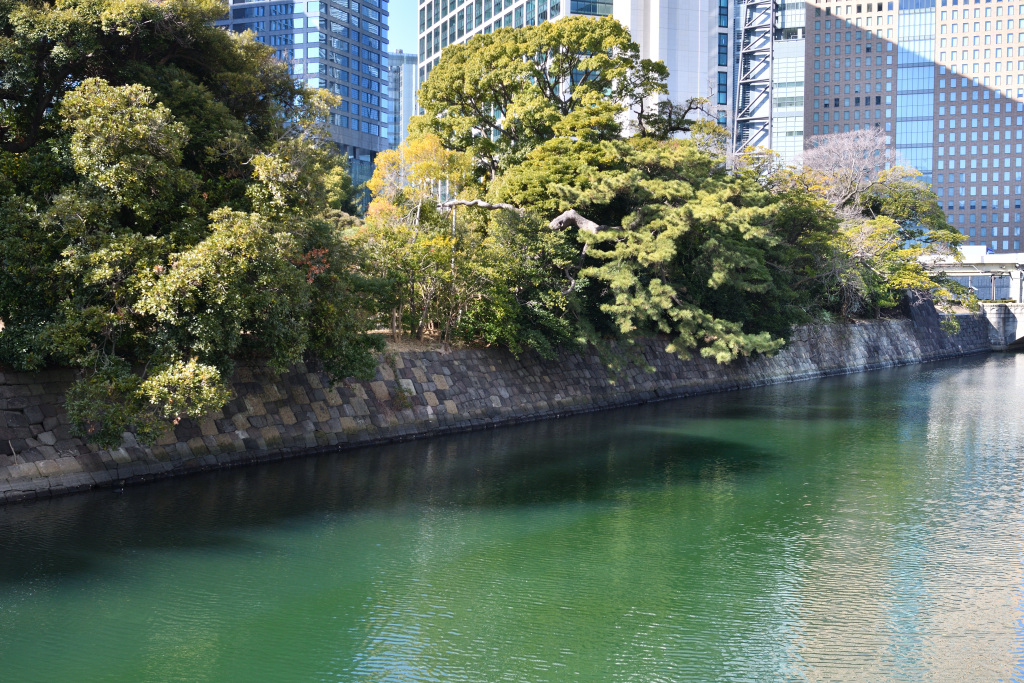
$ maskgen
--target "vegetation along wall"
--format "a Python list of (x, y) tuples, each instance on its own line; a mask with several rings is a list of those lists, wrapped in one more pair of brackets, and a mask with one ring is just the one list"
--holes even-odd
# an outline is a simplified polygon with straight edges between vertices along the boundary
[(551, 361), (492, 349), (405, 352), (384, 355), (373, 381), (349, 380), (331, 387), (325, 375), (298, 364), (282, 376), (265, 375), (240, 367), (232, 381), (236, 397), (222, 409), (200, 421), (183, 420), (152, 447), (139, 446), (128, 434), (123, 447), (104, 451), (73, 436), (60, 400), (73, 375), (69, 370), (32, 374), (0, 372), (0, 503), (151, 480), (156, 478), (240, 464), (568, 414), (616, 406), (953, 357), (990, 349), (987, 323), (982, 317), (962, 316), (960, 333), (949, 336), (928, 320), (888, 320), (798, 328), (790, 344), (774, 357), (754, 357), (723, 366), (702, 357), (683, 361), (663, 350), (664, 344), (651, 339), (634, 349), (643, 358), (613, 375), (596, 353), (569, 353)]

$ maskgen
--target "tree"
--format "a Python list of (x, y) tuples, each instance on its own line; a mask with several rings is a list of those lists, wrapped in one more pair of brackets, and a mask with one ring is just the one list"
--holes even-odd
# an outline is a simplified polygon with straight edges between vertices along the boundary
[(420, 89), (419, 101), (425, 113), (413, 123), (420, 131), (436, 134), (446, 148), (471, 154), (480, 174), (494, 180), (502, 170), (522, 161), (534, 147), (554, 137), (596, 140), (617, 138), (622, 132), (622, 113), (629, 111), (637, 133), (666, 137), (670, 132), (685, 130), (692, 121), (688, 118), (702, 103), (696, 99), (682, 106), (656, 103), (667, 91), (667, 70), (663, 63), (642, 58), (627, 29), (612, 18), (567, 17), (558, 21), (475, 36), (465, 44), (449, 46)]
[(81, 368), (81, 378), (67, 394), (69, 414), (82, 433), (109, 447), (131, 426), (143, 437), (152, 437), (170, 420), (199, 416), (225, 402), (232, 363), (244, 357), (279, 369), (312, 354), (336, 377), (371, 370), (376, 343), (364, 334), (368, 318), (361, 312), (367, 283), (353, 268), (354, 256), (342, 233), (350, 183), (338, 152), (324, 141), (331, 97), (296, 85), (271, 50), (248, 35), (229, 34), (211, 26), (225, 9), (214, 1), (68, 0), (55, 7), (34, 0), (10, 1), (0, 11), (0, 315), (0, 361), (26, 370), (56, 364)]
[(793, 323), (807, 320), (800, 293), (793, 288), (795, 263), (792, 246), (814, 222), (813, 217), (786, 210), (790, 193), (773, 193), (760, 186), (752, 173), (730, 174), (719, 157), (703, 152), (696, 140), (659, 140), (637, 137), (598, 144), (556, 139), (535, 149), (526, 162), (506, 173), (498, 196), (550, 215), (562, 212), (550, 223), (553, 230), (564, 230), (578, 243), (574, 260), (563, 268), (572, 285), (566, 290), (597, 327), (603, 325), (594, 308), (607, 318), (620, 336), (669, 335), (668, 349), (685, 358), (695, 351), (723, 362), (757, 352), (774, 352), (788, 337)]
[[(732, 175), (724, 168), (721, 128), (691, 120), (704, 103), (699, 99), (680, 105), (660, 101), (668, 75), (662, 63), (642, 59), (627, 30), (613, 20), (575, 17), (536, 27), (498, 31), (447, 49), (419, 92), (425, 113), (416, 126), (435, 135), (445, 148), (465, 154), (476, 168), (477, 189), (493, 211), (473, 218), (497, 253), (512, 254), (520, 269), (490, 281), (490, 288), (477, 293), (481, 305), (466, 306), (461, 321), (502, 321), (501, 333), (476, 337), (542, 349), (572, 341), (599, 342), (608, 336), (668, 334), (671, 349), (684, 357), (696, 349), (723, 362), (741, 355), (778, 349), (794, 321), (805, 319), (799, 293), (791, 287), (793, 212), (781, 211), (782, 197), (762, 189), (749, 175)], [(669, 139), (679, 130), (690, 133), (686, 141)]]
[(974, 298), (967, 290), (941, 273), (930, 274), (921, 262), (925, 257), (954, 255), (959, 258), (957, 248), (963, 241), (963, 235), (948, 223), (934, 193), (919, 180), (921, 173), (898, 165), (885, 134), (875, 128), (861, 131), (811, 139), (803, 156), (804, 182), (827, 202), (841, 219), (839, 229), (829, 241), (829, 249), (819, 252), (818, 276), (824, 285), (823, 297), (844, 317), (898, 306), (903, 292), (912, 290), (928, 295), (939, 307), (948, 311), (960, 303), (975, 308)]

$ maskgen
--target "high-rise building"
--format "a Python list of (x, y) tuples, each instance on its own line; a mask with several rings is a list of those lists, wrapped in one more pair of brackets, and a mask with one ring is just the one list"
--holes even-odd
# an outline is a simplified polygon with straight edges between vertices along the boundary
[(612, 14), (612, 2), (608, 0), (419, 0), (419, 80), (423, 82), (437, 62), (442, 49), (450, 44), (463, 43), (475, 34), (490, 33), (499, 28), (536, 25), (547, 20), (570, 15), (607, 16)]
[(724, 126), (728, 125), (732, 89), (733, 37), (730, 28), (730, 0), (613, 0), (613, 17), (630, 30), (633, 40), (639, 45), (641, 58), (663, 61), (669, 71), (668, 99), (680, 104), (693, 97), (708, 98), (708, 111)]
[(295, 78), (305, 80), (310, 87), (326, 89), (342, 97), (341, 105), (332, 111), (330, 125), (333, 140), (348, 157), (354, 184), (359, 185), (371, 177), (375, 154), (387, 146), (390, 118), (388, 71), (388, 0), (340, 0), (297, 2), (270, 2), (231, 0), (228, 16), (216, 24), (232, 31), (254, 30), (259, 41), (275, 48), (278, 58), (287, 61)]
[(418, 62), (418, 54), (405, 54), (401, 49), (389, 55), (389, 88), (390, 100), (393, 104), (392, 115), (389, 131), (389, 147), (396, 148), (407, 138), (410, 117), (417, 113), (416, 93), (418, 86), (417, 74)]
[(791, 3), (756, 0), (738, 4), (735, 12), (737, 81), (735, 114), (737, 146), (768, 143), (790, 161), (795, 161), (807, 138), (872, 128), (887, 134), (902, 162), (917, 169), (936, 193), (949, 221), (967, 237), (967, 243), (999, 252), (1020, 252), (1024, 111), (1024, 59), (1024, 5), (1002, 0), (889, 0), (874, 2), (825, 0)]

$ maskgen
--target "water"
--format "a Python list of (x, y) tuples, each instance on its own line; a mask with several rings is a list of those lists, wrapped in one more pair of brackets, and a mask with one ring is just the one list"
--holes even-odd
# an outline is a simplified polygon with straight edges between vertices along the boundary
[(510, 428), (243, 469), (0, 509), (0, 681), (966, 681), (1024, 680), (1024, 498), (1024, 356), (1000, 355), (664, 403)]

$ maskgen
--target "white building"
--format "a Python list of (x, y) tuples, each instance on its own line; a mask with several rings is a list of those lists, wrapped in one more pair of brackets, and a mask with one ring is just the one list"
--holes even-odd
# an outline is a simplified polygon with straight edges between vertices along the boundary
[(732, 65), (733, 45), (729, 28), (731, 3), (727, 0), (614, 0), (612, 16), (630, 30), (633, 40), (639, 44), (642, 58), (663, 61), (669, 71), (669, 99), (680, 104), (693, 97), (707, 97), (711, 108), (720, 122), (726, 125), (732, 88)]

